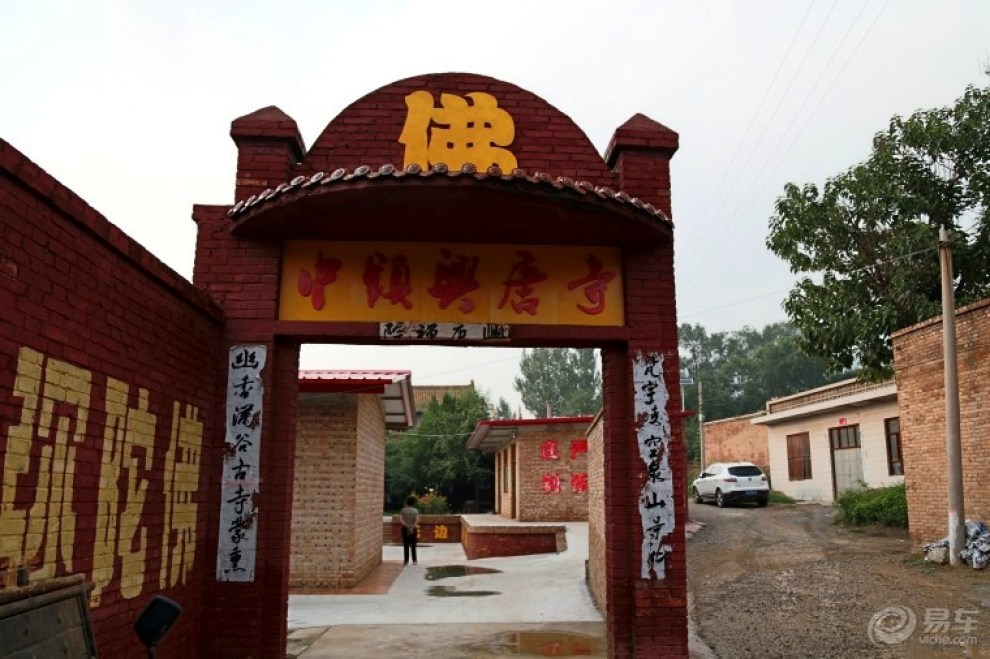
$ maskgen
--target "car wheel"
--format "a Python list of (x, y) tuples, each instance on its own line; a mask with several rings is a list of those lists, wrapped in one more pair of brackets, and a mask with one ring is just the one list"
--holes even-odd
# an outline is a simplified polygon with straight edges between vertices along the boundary
[(693, 488), (693, 490), (695, 502), (699, 504), (703, 503), (703, 499), (699, 492), (698, 492), (697, 488)]
[(757, 500), (757, 504), (759, 507), (763, 507), (767, 506), (769, 500), (765, 498), (761, 498)]
[(716, 491), (716, 503), (719, 508), (724, 508), (726, 503), (724, 499), (722, 491), (720, 489)]

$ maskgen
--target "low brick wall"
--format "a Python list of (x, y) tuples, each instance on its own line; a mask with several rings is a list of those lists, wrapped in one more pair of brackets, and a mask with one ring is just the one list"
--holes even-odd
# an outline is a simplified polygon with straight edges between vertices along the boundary
[[(456, 543), (461, 541), (462, 518), (458, 515), (420, 515), (418, 542), (423, 543)], [(383, 541), (388, 544), (401, 544), (401, 524), (397, 515), (383, 520)]]
[(767, 427), (763, 425), (752, 425), (751, 420), (763, 413), (747, 415), (704, 423), (705, 463), (747, 461), (766, 468), (770, 465)]
[(586, 575), (590, 594), (599, 612), (604, 613), (607, 609), (606, 550), (605, 530), (607, 521), (604, 497), (605, 487), (604, 474), (605, 470), (604, 451), (604, 417), (601, 411), (593, 421), (588, 431), (588, 452), (587, 457), (589, 488), (588, 511), (589, 556), (586, 565)]
[(504, 525), (506, 526), (492, 525), (474, 526), (463, 519), (460, 538), (466, 557), (470, 560), (493, 557), (527, 555), (545, 553), (559, 553), (567, 550), (566, 535), (566, 527), (562, 525), (532, 526)]

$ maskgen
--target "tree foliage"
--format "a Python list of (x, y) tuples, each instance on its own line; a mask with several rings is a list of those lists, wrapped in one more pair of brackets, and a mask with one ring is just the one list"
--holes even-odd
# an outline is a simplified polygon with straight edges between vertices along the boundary
[(593, 349), (538, 348), (530, 350), (524, 350), (520, 363), (521, 376), (514, 379), (514, 387), (520, 394), (524, 406), (536, 417), (546, 417), (548, 404), (553, 416), (573, 416), (597, 413), (601, 405), (601, 378)]
[[(761, 410), (767, 400), (815, 387), (848, 376), (844, 374), (830, 375), (824, 360), (809, 356), (802, 350), (796, 328), (788, 323), (775, 323), (758, 330), (749, 327), (733, 332), (708, 333), (703, 326), (684, 324), (678, 329), (681, 373), (693, 379), (695, 384), (684, 386), (685, 407), (698, 411), (698, 382), (703, 384), (704, 420), (709, 421), (752, 413)], [(697, 423), (684, 424), (690, 459), (697, 457), (698, 437)]]
[(990, 295), (990, 103), (990, 88), (970, 88), (950, 107), (915, 112), (909, 118), (893, 117), (887, 130), (874, 136), (872, 153), (866, 161), (827, 180), (821, 190), (813, 184), (787, 184), (771, 219), (767, 247), (789, 263), (793, 273), (804, 274), (783, 303), (788, 315), (800, 332), (802, 349), (823, 359), (835, 370), (861, 365), (867, 378), (890, 377), (892, 357), (891, 332), (941, 313), (939, 266), (936, 248), (939, 225), (953, 232), (954, 291), (959, 305)]
[(493, 418), (498, 419), (509, 419), (513, 418), (512, 412), (509, 403), (502, 397), (500, 397), (497, 404), (494, 408), (492, 415)]
[(386, 446), (386, 485), (389, 499), (393, 504), (401, 501), (411, 492), (423, 493), (433, 491), (446, 497), (455, 509), (460, 508), (465, 500), (475, 499), (475, 483), (492, 478), (491, 457), (466, 447), (466, 441), (479, 420), (489, 418), (490, 402), (483, 396), (472, 389), (456, 398), (446, 394), (442, 400), (433, 400), (424, 412), (419, 426), (407, 432), (390, 434)]

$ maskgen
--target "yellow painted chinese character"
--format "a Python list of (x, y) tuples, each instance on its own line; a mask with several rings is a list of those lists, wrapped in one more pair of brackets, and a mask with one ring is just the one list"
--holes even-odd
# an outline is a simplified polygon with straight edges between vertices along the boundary
[(498, 107), (497, 101), (492, 95), (481, 92), (472, 92), (463, 97), (445, 93), (440, 96), (441, 107), (435, 107), (432, 95), (426, 91), (418, 91), (406, 96), (407, 116), (399, 141), (405, 145), (404, 166), (416, 163), (425, 169), (434, 164), (443, 163), (451, 169), (458, 169), (467, 162), (473, 164), (481, 171), (495, 164), (507, 172), (517, 167), (517, 160), (511, 151), (502, 147), (509, 146), (514, 138), (514, 122), (508, 112)]
[(41, 566), (32, 566), (32, 578), (49, 577), (75, 570), (73, 559), (76, 533), (76, 515), (73, 509), (76, 448), (85, 442), (91, 390), (91, 372), (22, 346), (19, 352), (13, 395), (22, 400), (19, 424), (10, 426), (7, 436), (3, 475), (0, 490), (0, 561), (16, 567), (41, 557)]
[(434, 527), (434, 540), (448, 540), (448, 527), (445, 525), (438, 525)]

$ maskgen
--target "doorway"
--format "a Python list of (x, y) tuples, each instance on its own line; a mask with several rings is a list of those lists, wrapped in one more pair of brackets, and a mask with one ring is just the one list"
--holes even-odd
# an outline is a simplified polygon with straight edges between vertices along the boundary
[(829, 428), (829, 435), (833, 475), (833, 493), (836, 498), (845, 491), (863, 484), (863, 470), (859, 424)]

